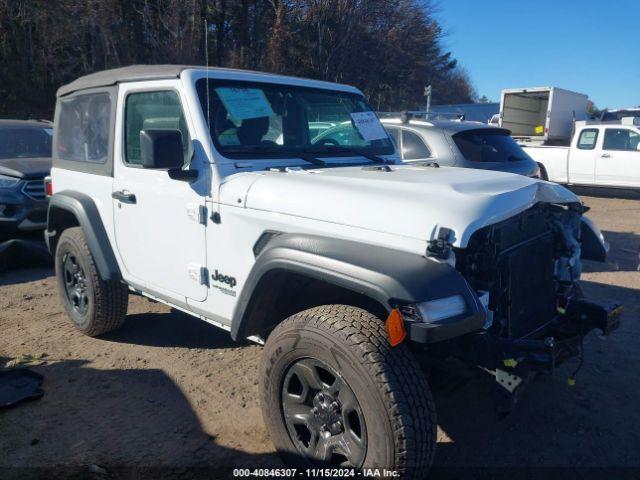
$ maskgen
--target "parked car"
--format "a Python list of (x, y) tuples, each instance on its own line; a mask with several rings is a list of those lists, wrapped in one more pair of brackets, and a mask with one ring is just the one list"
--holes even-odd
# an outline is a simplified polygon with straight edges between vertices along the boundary
[(576, 122), (576, 132), (569, 146), (522, 145), (527, 154), (542, 165), (542, 176), (556, 183), (607, 187), (640, 188), (640, 118), (626, 117), (619, 121), (598, 122), (594, 121)]
[[(265, 345), (259, 387), (264, 420), (277, 451), (292, 465), (390, 469), (396, 478), (424, 479), (438, 443), (435, 407), (421, 364), (452, 357), (495, 376), (496, 399), (509, 406), (533, 373), (552, 370), (564, 360), (576, 356), (584, 336), (596, 327), (607, 334), (619, 326), (619, 309), (587, 301), (579, 291), (580, 258), (600, 258), (604, 250), (597, 228), (580, 235), (583, 207), (578, 197), (559, 185), (501, 172), (400, 164), (388, 135), (358, 89), (333, 83), (250, 72), (165, 65), (129, 67), (85, 76), (58, 90), (51, 200), (45, 237), (53, 254), (60, 297), (73, 325), (86, 335), (97, 336), (120, 327), (126, 319), (129, 292), (148, 296), (230, 332), (233, 340), (249, 338)], [(340, 137), (328, 137), (327, 130), (312, 138), (310, 132), (319, 122), (340, 123)]]
[(0, 233), (7, 234), (44, 229), (46, 225), (47, 203), (43, 179), (50, 173), (53, 125), (49, 122), (30, 120), (0, 120)]
[(426, 121), (415, 119), (407, 119), (403, 122), (400, 118), (382, 118), (382, 122), (396, 144), (402, 160), (407, 163), (435, 162), (440, 165), (509, 172), (532, 177), (536, 177), (539, 171), (538, 166), (518, 145), (511, 137), (509, 131), (478, 122), (439, 120)]

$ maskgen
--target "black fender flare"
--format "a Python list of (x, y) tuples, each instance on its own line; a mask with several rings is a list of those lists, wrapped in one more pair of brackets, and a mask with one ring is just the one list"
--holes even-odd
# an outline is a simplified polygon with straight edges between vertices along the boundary
[(119, 267), (98, 210), (93, 199), (84, 193), (66, 190), (54, 194), (50, 199), (48, 208), (47, 225), (45, 232), (45, 240), (51, 254), (55, 255), (56, 246), (63, 229), (68, 227), (67, 219), (70, 213), (82, 229), (87, 243), (101, 278), (106, 281), (122, 279)]
[(604, 262), (606, 261), (609, 249), (609, 245), (604, 239), (604, 237), (598, 227), (587, 217), (583, 215), (581, 218), (580, 226), (581, 230), (580, 234), (581, 252), (581, 258), (583, 259)]
[(272, 237), (259, 253), (240, 294), (231, 322), (231, 337), (237, 340), (261, 333), (268, 318), (252, 315), (252, 311), (259, 309), (261, 292), (271, 273), (284, 271), (300, 274), (338, 286), (366, 296), (378, 302), (389, 311), (398, 305), (419, 303), (459, 294), (464, 297), (475, 319), (474, 324), (482, 326), (485, 318), (484, 310), (476, 295), (461, 274), (449, 265), (420, 255), (353, 241), (320, 236), (300, 234), (281, 234)]

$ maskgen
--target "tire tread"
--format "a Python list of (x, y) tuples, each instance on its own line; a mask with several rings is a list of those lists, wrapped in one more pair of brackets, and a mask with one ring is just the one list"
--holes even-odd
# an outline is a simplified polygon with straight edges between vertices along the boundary
[(381, 394), (389, 415), (395, 437), (394, 441), (396, 461), (395, 468), (402, 478), (423, 478), (430, 468), (435, 452), (437, 433), (437, 425), (435, 404), (423, 373), (409, 348), (403, 344), (393, 348), (389, 343), (384, 323), (377, 317), (363, 309), (347, 305), (323, 305), (306, 310), (293, 315), (279, 324), (270, 335), (274, 335), (295, 329), (313, 328), (326, 331), (342, 340), (362, 359), (362, 363), (377, 383), (377, 389)]

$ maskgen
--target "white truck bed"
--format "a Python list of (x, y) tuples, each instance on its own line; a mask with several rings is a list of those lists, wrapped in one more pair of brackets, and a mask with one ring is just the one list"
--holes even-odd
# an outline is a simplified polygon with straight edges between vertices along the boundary
[(532, 146), (521, 145), (526, 153), (537, 162), (543, 165), (547, 173), (549, 181), (560, 183), (569, 183), (568, 172), (568, 160), (570, 147), (556, 146), (542, 146), (538, 145)]

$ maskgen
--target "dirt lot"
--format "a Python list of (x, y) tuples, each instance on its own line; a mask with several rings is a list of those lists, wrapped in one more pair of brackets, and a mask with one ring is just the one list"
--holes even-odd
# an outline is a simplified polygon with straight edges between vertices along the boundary
[[(58, 472), (70, 475), (104, 469), (113, 477), (191, 477), (203, 474), (202, 466), (211, 478), (227, 476), (229, 467), (281, 467), (268, 439), (257, 400), (257, 372), (261, 351), (260, 346), (232, 344), (227, 333), (159, 304), (131, 296), (128, 321), (123, 329), (96, 340), (76, 333), (60, 307), (51, 270), (36, 269), (0, 273), (0, 366), (25, 363), (44, 375), (44, 398), (0, 413), (0, 476), (48, 476), (54, 472), (32, 469), (62, 467)], [(571, 468), (571, 472), (600, 472), (598, 478), (610, 478), (610, 470), (591, 470), (597, 468), (621, 468), (618, 473), (640, 472), (640, 274), (637, 270), (640, 247), (640, 197), (621, 198), (582, 196), (592, 210), (589, 215), (601, 226), (612, 246), (609, 264), (587, 263), (583, 289), (589, 295), (602, 300), (615, 300), (626, 305), (622, 328), (607, 339), (592, 332), (585, 345), (586, 360), (575, 387), (567, 386), (567, 377), (575, 368), (575, 362), (562, 366), (553, 377), (538, 377), (525, 393), (515, 413), (500, 421), (494, 416), (490, 396), (491, 379), (477, 379), (454, 391), (435, 391), (439, 418), (439, 444), (435, 464), (439, 472), (449, 472), (448, 467), (470, 467), (464, 475), (487, 468), (515, 473), (532, 466)]]

